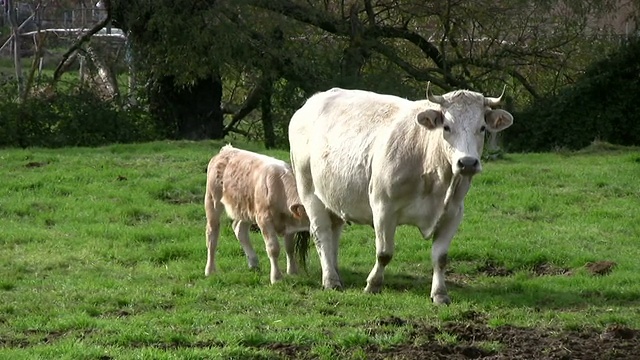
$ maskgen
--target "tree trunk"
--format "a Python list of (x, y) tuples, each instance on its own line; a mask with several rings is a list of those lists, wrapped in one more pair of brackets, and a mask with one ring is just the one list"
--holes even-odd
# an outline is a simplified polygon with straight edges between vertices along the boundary
[(358, 45), (352, 44), (343, 51), (343, 58), (341, 64), (341, 69), (340, 78), (338, 81), (338, 86), (349, 88), (356, 88), (360, 86), (362, 68), (366, 65), (367, 60), (370, 54), (363, 48)]
[(343, 58), (341, 64), (340, 78), (338, 81), (338, 87), (355, 88), (360, 87), (361, 75), (362, 68), (366, 65), (367, 61), (370, 56), (369, 52), (364, 44), (363, 34), (363, 26), (358, 16), (358, 8), (355, 4), (350, 7), (350, 37), (349, 46), (343, 52)]
[(167, 130), (168, 137), (175, 139), (201, 140), (206, 139), (220, 139), (224, 137), (223, 130), (223, 113), (221, 108), (222, 94), (222, 83), (220, 77), (211, 77), (199, 80), (192, 85), (181, 87), (175, 85), (174, 77), (166, 76), (158, 80), (158, 86), (149, 91), (150, 113), (155, 117), (159, 124)]
[(273, 117), (271, 109), (271, 99), (273, 91), (273, 85), (271, 80), (265, 80), (263, 86), (263, 95), (261, 101), (261, 106), (262, 120), (264, 135), (264, 144), (267, 149), (274, 148), (276, 145), (276, 138), (274, 130)]
[(20, 31), (18, 22), (17, 18), (16, 7), (13, 1), (7, 0), (6, 4), (8, 11), (8, 16), (10, 24), (13, 48), (14, 64), (19, 96), (22, 97), (24, 89), (23, 88), (23, 79), (21, 57), (20, 40), (19, 31)]

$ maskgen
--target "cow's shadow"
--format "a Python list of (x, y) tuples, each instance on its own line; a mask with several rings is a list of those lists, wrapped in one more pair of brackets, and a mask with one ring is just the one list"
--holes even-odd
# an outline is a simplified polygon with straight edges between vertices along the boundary
[[(520, 286), (513, 282), (482, 282), (479, 278), (476, 282), (472, 276), (461, 281), (455, 276), (448, 275), (446, 282), (449, 293), (454, 302), (461, 299), (479, 304), (500, 304), (506, 307), (529, 307), (535, 310), (548, 310), (577, 309), (595, 305), (600, 306), (619, 306), (640, 305), (640, 292), (621, 289), (601, 291), (588, 291), (577, 289), (569, 289), (563, 290), (551, 289), (543, 284), (528, 283), (526, 287)], [(411, 293), (417, 296), (424, 296), (428, 302), (431, 286), (431, 271), (419, 276), (387, 272), (384, 279), (383, 292)], [(342, 267), (339, 271), (345, 290), (356, 290), (363, 291), (366, 284), (367, 272), (355, 271)], [(316, 285), (320, 286), (321, 273), (314, 272), (307, 275), (317, 280)]]

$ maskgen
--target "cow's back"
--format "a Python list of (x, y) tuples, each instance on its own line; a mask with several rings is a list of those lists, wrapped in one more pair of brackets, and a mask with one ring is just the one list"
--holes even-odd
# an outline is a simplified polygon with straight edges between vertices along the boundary
[[(209, 165), (209, 171), (214, 172), (210, 175), (217, 177), (214, 181), (222, 188), (222, 202), (225, 206), (225, 210), (231, 218), (255, 223), (258, 213), (267, 211), (276, 212), (282, 212), (287, 211), (287, 200), (283, 178), (286, 176), (288, 165), (283, 161), (263, 155), (227, 146), (223, 148), (217, 156), (212, 159)], [(290, 181), (294, 181), (293, 176), (289, 170)], [(297, 193), (294, 193), (293, 201), (297, 201)]]
[(371, 223), (371, 216), (368, 195), (368, 188), (371, 177), (371, 162), (375, 149), (383, 145), (395, 121), (412, 108), (412, 102), (397, 97), (358, 90), (333, 89), (313, 96), (293, 115), (289, 128), (292, 164), (296, 172), (301, 171), (303, 180), (312, 183), (315, 195), (333, 212), (347, 220), (362, 223)]

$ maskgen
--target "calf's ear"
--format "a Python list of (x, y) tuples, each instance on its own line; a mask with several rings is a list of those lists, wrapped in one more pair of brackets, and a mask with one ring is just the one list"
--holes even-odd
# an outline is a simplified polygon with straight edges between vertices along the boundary
[(307, 216), (306, 211), (303, 205), (301, 204), (294, 204), (290, 206), (290, 210), (294, 217), (299, 219)]
[(416, 117), (416, 121), (421, 125), (426, 127), (427, 129), (432, 130), (440, 126), (442, 126), (443, 122), (443, 116), (441, 111), (432, 109), (431, 109), (418, 113)]
[(490, 132), (498, 132), (503, 130), (507, 128), (512, 125), (513, 121), (513, 116), (508, 112), (499, 108), (494, 110), (488, 110), (485, 114), (485, 122)]

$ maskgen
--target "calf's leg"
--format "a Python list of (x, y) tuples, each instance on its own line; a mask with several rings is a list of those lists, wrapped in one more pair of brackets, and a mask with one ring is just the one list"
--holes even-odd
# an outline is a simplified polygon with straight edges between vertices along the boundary
[(206, 227), (207, 260), (205, 268), (205, 277), (216, 271), (215, 256), (218, 241), (220, 233), (220, 217), (224, 209), (222, 203), (213, 198), (211, 194), (207, 193), (205, 197), (205, 209), (207, 222)]
[(270, 280), (272, 284), (278, 281), (282, 278), (282, 275), (278, 265), (278, 259), (280, 251), (280, 247), (276, 231), (269, 218), (263, 218), (258, 220), (258, 226), (260, 227), (265, 244), (267, 254), (270, 261)]
[(251, 244), (249, 234), (251, 224), (240, 220), (234, 220), (232, 224), (233, 229), (236, 237), (240, 243), (246, 256), (249, 269), (257, 269), (259, 265), (258, 258), (256, 253)]
[(284, 234), (284, 240), (287, 262), (287, 274), (298, 274), (298, 266), (297, 262), (295, 258), (295, 233)]

